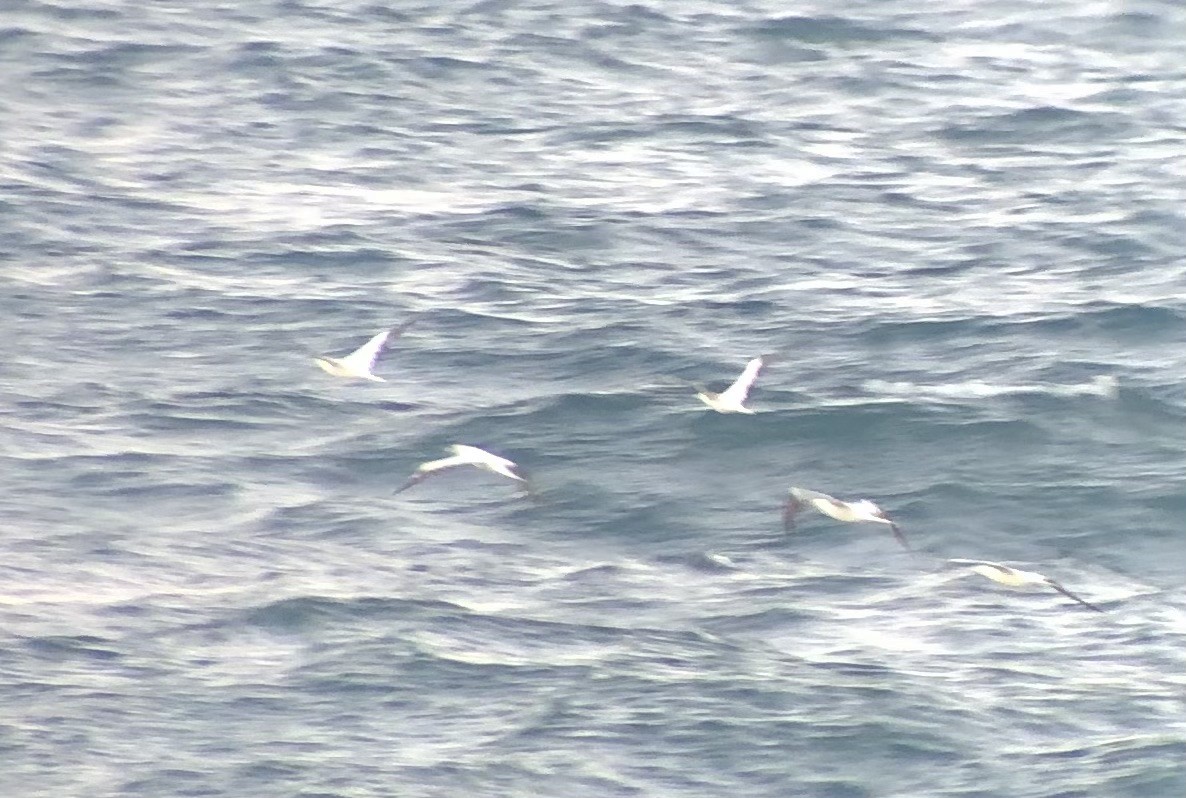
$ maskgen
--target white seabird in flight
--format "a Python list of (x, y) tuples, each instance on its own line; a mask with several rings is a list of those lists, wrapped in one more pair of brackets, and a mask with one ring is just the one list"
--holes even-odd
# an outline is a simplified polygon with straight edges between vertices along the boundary
[(888, 525), (896, 540), (905, 548), (910, 549), (900, 528), (872, 501), (864, 500), (845, 502), (826, 494), (798, 487), (790, 487), (790, 495), (783, 510), (784, 528), (788, 531), (793, 529), (796, 514), (806, 507), (817, 511), (834, 519), (847, 522), (874, 522)]
[(336, 358), (328, 356), (320, 356), (313, 358), (317, 365), (326, 372), (334, 376), (384, 382), (383, 378), (373, 374), (372, 369), (383, 349), (413, 323), (413, 319), (375, 335), (355, 351), (342, 358)]
[(698, 397), (707, 406), (720, 413), (731, 413), (752, 414), (756, 412), (744, 405), (750, 391), (766, 361), (769, 356), (760, 356), (750, 360), (741, 374), (732, 385), (719, 394), (698, 386), (694, 386)]
[(519, 473), (517, 465), (512, 461), (476, 447), (458, 444), (448, 447), (454, 453), (448, 457), (422, 463), (411, 477), (399, 488), (394, 493), (398, 494), (418, 483), (435, 473), (454, 467), (470, 465), (513, 479), (522, 484), (524, 490), (528, 489), (527, 480)]
[(1006, 565), (994, 562), (968, 559), (950, 559), (946, 561), (951, 564), (969, 566), (970, 570), (1001, 584), (1012, 587), (1047, 586), (1088, 608), (1100, 612), (1104, 610), (1069, 591), (1059, 583), (1039, 573), (1017, 569)]

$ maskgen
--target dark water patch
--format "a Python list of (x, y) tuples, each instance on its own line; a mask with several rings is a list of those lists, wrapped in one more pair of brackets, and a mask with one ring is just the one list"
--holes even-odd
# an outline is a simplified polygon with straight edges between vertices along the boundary
[(236, 483), (169, 481), (141, 472), (109, 471), (78, 475), (70, 480), (70, 487), (93, 495), (107, 496), (131, 502), (175, 502), (187, 499), (201, 504), (235, 497), (241, 489), (241, 485)]
[(46, 661), (65, 662), (78, 660), (108, 662), (122, 660), (123, 654), (115, 648), (112, 641), (92, 635), (66, 636), (27, 637), (24, 642), (26, 650)]
[(1186, 418), (1186, 404), (1176, 386), (1130, 386), (1122, 381), (1117, 390), (1117, 399), (1121, 413), (1116, 416), (1116, 423), (1143, 423), (1176, 422)]
[[(545, 428), (549, 425), (571, 424), (571, 419), (578, 418), (591, 425), (599, 421), (613, 422), (620, 430), (623, 418), (628, 421), (654, 403), (654, 397), (641, 391), (635, 392), (583, 392), (565, 393), (522, 402), (505, 409), (509, 414), (523, 419), (524, 424)], [(590, 434), (599, 435), (591, 430)]]
[(1172, 13), (1162, 14), (1152, 10), (1141, 9), (1118, 11), (1103, 18), (1092, 32), (1111, 41), (1128, 38), (1143, 51), (1151, 47), (1160, 40), (1176, 35), (1174, 31), (1181, 31), (1181, 25), (1174, 25)]
[(637, 538), (640, 530), (644, 530), (647, 546), (686, 539), (689, 530), (697, 525), (697, 508), (680, 499), (658, 494), (641, 497), (624, 496), (620, 493), (608, 494), (595, 512), (590, 513), (589, 492), (583, 485), (575, 485), (570, 491), (564, 486), (550, 487), (536, 503), (520, 503), (513, 507), (512, 518), (520, 517), (525, 522), (545, 512), (559, 524), (561, 539), (570, 540), (577, 536), (590, 540), (627, 541)]
[(662, 78), (667, 75), (666, 70), (660, 68), (648, 59), (618, 46), (616, 42), (588, 38), (569, 48), (568, 56), (580, 64), (603, 72), (617, 80), (648, 79)]
[(732, 573), (738, 570), (738, 565), (725, 557), (708, 552), (697, 551), (689, 553), (677, 553), (666, 555), (662, 555), (655, 560), (660, 563), (680, 565), (696, 572), (711, 574), (723, 574)]
[(611, 585), (627, 574), (627, 570), (618, 564), (605, 563), (573, 570), (562, 577), (564, 581), (602, 586)]
[(992, 417), (977, 411), (939, 405), (890, 402), (877, 402), (864, 405), (802, 408), (782, 412), (783, 426), (772, 433), (779, 439), (810, 441), (826, 441), (838, 451), (868, 449), (873, 442), (884, 445), (889, 440), (899, 441), (909, 438), (916, 443), (938, 442), (951, 446), (966, 445), (969, 440), (994, 440), (999, 443), (1024, 442), (1038, 443), (1046, 437), (1041, 427), (1030, 420), (1012, 417)]
[(453, 653), (421, 651), (400, 663), (399, 678), (426, 691), (484, 695), (492, 689), (500, 691), (511, 689), (531, 692), (534, 684), (565, 681), (575, 676), (588, 678), (591, 669), (585, 665), (560, 666), (517, 659), (512, 656), (490, 657), (458, 651)]
[(1096, 145), (1102, 136), (1115, 137), (1126, 120), (1121, 114), (1095, 111), (1091, 112), (1053, 106), (1036, 106), (998, 114), (981, 114), (965, 121), (951, 123), (936, 130), (934, 135), (953, 143), (979, 145), (1035, 143)]
[(217, 392), (196, 392), (176, 395), (167, 400), (147, 400), (135, 403), (138, 409), (128, 409), (124, 416), (130, 428), (142, 432), (185, 434), (207, 431), (221, 438), (225, 434), (255, 430), (266, 431), (280, 425), (287, 427), (315, 417), (321, 404), (337, 409), (328, 399), (280, 393), (267, 394), (248, 391), (240, 394)]
[(662, 140), (670, 142), (669, 146), (679, 143), (710, 143), (715, 147), (725, 148), (741, 146), (752, 147), (773, 146), (765, 125), (760, 121), (739, 116), (721, 115), (686, 115), (668, 114), (633, 122), (627, 121), (604, 122), (576, 129), (559, 128), (547, 135), (544, 141), (550, 146), (580, 146), (585, 147), (638, 140), (645, 141)]
[(48, 398), (33, 400), (24, 399), (15, 401), (12, 406), (25, 424), (56, 421), (68, 418), (76, 418), (83, 414), (95, 413), (107, 409), (123, 400), (124, 396), (110, 386), (96, 383), (86, 383), (69, 386), (69, 398), (60, 395), (52, 399)]
[(1118, 336), (1128, 343), (1142, 343), (1158, 337), (1176, 339), (1186, 332), (1186, 313), (1174, 306), (1139, 303), (1124, 304), (1098, 301), (1067, 306), (1058, 310), (1000, 315), (961, 315), (952, 317), (903, 321), (871, 320), (859, 322), (844, 332), (874, 351), (894, 353), (910, 345), (932, 349), (941, 344), (952, 356), (940, 361), (943, 365), (959, 363), (954, 356), (961, 353), (1006, 351), (1036, 338), (1054, 339), (1067, 344), (1080, 343), (1085, 339), (1114, 341)]
[(388, 413), (405, 413), (426, 408), (424, 404), (416, 403), (403, 402), (391, 400), (376, 401), (368, 406), (370, 406)]
[[(286, 711), (291, 709), (291, 703), (277, 694), (266, 695), (258, 692), (237, 695), (227, 703), (243, 716), (256, 717), (267, 714), (282, 714)], [(300, 743), (295, 741), (289, 741), (289, 745), (298, 749), (302, 747)], [(252, 689), (260, 689), (254, 685)]]
[(632, 798), (648, 793), (630, 783), (630, 775), (614, 776), (582, 772), (591, 767), (603, 770), (584, 761), (567, 762), (561, 767), (536, 762), (533, 755), (516, 760), (491, 760), (487, 758), (471, 762), (445, 760), (432, 765), (401, 765), (397, 771), (401, 781), (418, 785), (423, 796), (463, 794), (526, 795), (542, 791), (548, 795), (601, 796), (608, 798)]
[(245, 387), (235, 390), (208, 390), (170, 391), (167, 399), (148, 400), (144, 403), (147, 413), (159, 416), (165, 425), (175, 413), (199, 409), (212, 420), (227, 420), (270, 421), (280, 419), (300, 418), (315, 412), (341, 407), (341, 402), (336, 402), (320, 396), (279, 390), (255, 390)]
[(887, 664), (877, 664), (866, 662), (839, 660), (831, 660), (823, 662), (812, 662), (811, 667), (825, 670), (838, 677), (855, 679), (863, 684), (858, 690), (873, 697), (879, 696), (890, 696), (893, 692), (893, 688), (887, 685), (883, 686), (870, 684), (868, 680), (875, 679), (879, 682), (894, 678), (895, 670)]
[(176, 461), (170, 456), (162, 456), (141, 452), (121, 452), (109, 454), (83, 454), (33, 458), (25, 461), (24, 466), (34, 472), (62, 472), (76, 469), (84, 472), (75, 476), (93, 475), (100, 478), (103, 472), (116, 475), (132, 476), (149, 472), (159, 465)]
[[(821, 798), (876, 798), (877, 793), (848, 778), (838, 776), (830, 778), (814, 778), (804, 781), (804, 788), (810, 790), (810, 795), (817, 795)], [(969, 798), (991, 798), (988, 794), (969, 796)]]
[(311, 271), (326, 269), (347, 268), (356, 272), (360, 277), (369, 274), (386, 274), (398, 260), (390, 251), (376, 247), (372, 243), (349, 231), (339, 232), (327, 231), (319, 236), (327, 241), (320, 242), (294, 242), (280, 251), (245, 253), (241, 260), (262, 268), (279, 267), (286, 269), (298, 268)]
[[(259, 523), (259, 534), (278, 543), (299, 541), (308, 543), (329, 542), (351, 546), (371, 547), (378, 540), (385, 540), (399, 534), (415, 524), (404, 518), (397, 519), (380, 518), (358, 507), (357, 501), (370, 502), (394, 489), (402, 480), (404, 475), (392, 476), (382, 492), (370, 493), (365, 485), (360, 486), (357, 481), (318, 469), (301, 470), (298, 476), (323, 488), (338, 483), (341, 487), (334, 501), (319, 500), (272, 508)], [(414, 570), (419, 566), (411, 566), (409, 570)]]
[(939, 37), (923, 29), (868, 25), (854, 19), (825, 15), (811, 17), (805, 16), (787, 16), (765, 20), (749, 28), (748, 32), (756, 36), (790, 42), (817, 45), (848, 45), (871, 44), (898, 41), (939, 41)]
[[(1133, 754), (1137, 752), (1153, 754), (1153, 758), (1167, 762), (1181, 761), (1186, 754), (1186, 742), (1169, 738), (1166, 735), (1140, 738), (1115, 739), (1091, 744), (1073, 745), (1060, 749), (1040, 752), (1036, 755), (1038, 759), (1079, 761), (1084, 760), (1096, 765), (1101, 765), (1110, 770), (1118, 768), (1123, 769), (1132, 762)], [(1181, 774), (1181, 778), (1186, 780), (1186, 774)]]
[(204, 46), (173, 43), (166, 44), (132, 41), (122, 41), (92, 48), (83, 53), (78, 53), (68, 56), (58, 56), (66, 60), (73, 60), (85, 63), (93, 68), (133, 67), (148, 64), (155, 65), (166, 59), (177, 56), (198, 53), (205, 50)]
[(308, 772), (309, 766), (304, 763), (269, 758), (255, 761), (238, 767), (234, 770), (235, 779), (241, 779), (248, 783), (258, 783), (273, 786), (279, 782), (291, 781), (300, 777)]
[(445, 601), (383, 598), (335, 599), (320, 597), (298, 597), (275, 602), (248, 610), (242, 614), (239, 622), (248, 626), (283, 632), (304, 632), (344, 622), (381, 622), (385, 620), (401, 621), (457, 614), (469, 616), (469, 611)]
[(629, 35), (634, 34), (654, 34), (656, 30), (662, 29), (676, 20), (658, 10), (639, 4), (631, 3), (624, 5), (602, 5), (598, 7), (594, 22), (584, 29), (585, 35), (594, 35), (598, 32)]
[(97, 70), (84, 63), (77, 65), (65, 65), (35, 70), (28, 76), (34, 81), (44, 81), (51, 84), (59, 90), (72, 88), (86, 90), (90, 89), (108, 92), (134, 91), (135, 87), (126, 80), (125, 76), (109, 71), (105, 72)]
[(684, 648), (711, 648), (715, 646), (699, 632), (633, 625), (626, 627), (607, 624), (563, 622), (533, 618), (475, 614), (466, 617), (442, 616), (433, 626), (433, 632), (445, 634), (451, 642), (481, 646), (484, 641), (520, 653), (527, 658), (534, 656), (546, 661), (556, 652), (563, 653), (565, 646), (578, 650), (587, 650), (600, 656), (601, 649), (610, 650), (614, 644), (623, 645), (632, 655), (644, 652), (661, 652)]
[[(335, 657), (332, 675), (324, 675), (325, 666), (299, 669), (296, 674), (296, 680), (302, 690), (313, 696), (337, 696), (338, 700), (345, 699), (381, 703), (391, 710), (404, 709), (409, 702), (400, 700), (399, 696), (407, 690), (406, 686), (393, 678), (389, 668), (371, 668), (341, 661)], [(388, 649), (386, 659), (389, 665), (396, 663), (402, 676), (414, 668), (415, 656), (409, 656)], [(355, 659), (361, 655), (356, 646), (350, 653)]]
[(119, 19), (125, 17), (127, 12), (123, 9), (79, 6), (71, 4), (65, 5), (49, 2), (30, 2), (17, 5), (27, 5), (27, 10), (46, 14), (52, 18), (71, 21)]
[(1174, 335), (1186, 340), (1186, 305), (1180, 307), (1146, 304), (1122, 304), (1107, 302), (1091, 302), (1077, 308), (1076, 318), (1079, 324), (1091, 331), (1097, 331), (1113, 335), (1131, 335), (1143, 338), (1158, 336)]
[(494, 66), (489, 61), (468, 59), (449, 56), (434, 56), (421, 54), (413, 58), (401, 59), (397, 62), (415, 75), (432, 80), (462, 76), (468, 74), (483, 75)]
[(784, 590), (779, 593), (788, 606), (775, 607), (753, 612), (732, 612), (723, 615), (707, 616), (699, 620), (699, 626), (717, 634), (726, 635), (765, 633), (799, 627), (808, 622), (818, 620), (818, 611), (796, 608), (788, 592)]
[[(548, 254), (574, 258), (585, 252), (594, 253), (599, 257), (615, 248), (615, 230), (621, 227), (606, 219), (582, 219), (572, 215), (522, 205), (515, 208), (504, 208), (463, 216), (455, 215), (434, 220), (429, 233), (443, 236), (484, 237), (492, 234), (516, 246), (537, 254)], [(488, 301), (497, 300), (499, 296), (491, 296), (491, 292), (501, 293), (503, 299), (512, 299), (539, 290), (505, 280), (499, 273), (470, 282), (469, 291), (471, 296), (478, 294)], [(534, 217), (531, 224), (519, 217)]]
[(948, 347), (979, 344), (1005, 322), (990, 316), (979, 316), (954, 315), (947, 317), (919, 318), (900, 320), (884, 319), (880, 320), (868, 319), (858, 321), (848, 333), (875, 351), (889, 351), (908, 345), (928, 345), (941, 341)]
[[(579, 595), (564, 598), (564, 607), (575, 613), (574, 617), (600, 618), (610, 616), (635, 620), (649, 618), (655, 615), (664, 615), (666, 601), (659, 599), (611, 596), (601, 597), (591, 597), (583, 592)], [(629, 624), (623, 623), (623, 628), (628, 628)]]
[(8, 48), (25, 43), (31, 43), (31, 40), (37, 39), (39, 34), (29, 28), (10, 26), (0, 28), (0, 53), (8, 54)]
[(681, 141), (691, 143), (702, 142), (721, 149), (771, 149), (777, 147), (770, 134), (761, 122), (743, 117), (725, 116), (675, 116), (655, 120), (656, 128), (652, 132), (672, 141)]
[[(1099, 257), (1093, 259), (1102, 261), (1101, 267), (1092, 271), (1098, 274), (1131, 274), (1143, 265), (1160, 262), (1158, 250), (1151, 244), (1152, 238), (1143, 230), (1129, 234), (1095, 229), (1085, 230), (1077, 224), (1069, 224), (1066, 228), (1047, 235), (1050, 240), (1063, 247)], [(1172, 240), (1177, 236), (1167, 237)]]
[(154, 769), (151, 776), (124, 781), (120, 786), (121, 794), (152, 796), (167, 794), (188, 798), (201, 798), (205, 796), (215, 796), (224, 794), (222, 785), (208, 772), (173, 767), (169, 768)]
[(991, 489), (973, 482), (944, 480), (944, 475), (936, 475), (936, 479), (907, 493), (899, 499), (899, 504), (908, 509), (915, 503), (921, 504), (925, 502), (936, 505), (963, 506), (974, 504), (978, 501), (990, 502), (996, 493)]

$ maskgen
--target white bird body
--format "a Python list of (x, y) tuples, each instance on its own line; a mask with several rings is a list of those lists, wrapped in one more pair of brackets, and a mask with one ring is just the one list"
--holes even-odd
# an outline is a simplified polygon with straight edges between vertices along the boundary
[(334, 376), (381, 382), (386, 380), (372, 373), (373, 368), (384, 348), (404, 331), (413, 321), (408, 321), (398, 326), (378, 333), (356, 350), (345, 357), (337, 358), (326, 356), (315, 357), (314, 361), (324, 371)]
[(765, 363), (765, 356), (760, 356), (750, 360), (740, 376), (724, 391), (720, 393), (715, 393), (703, 388), (697, 388), (697, 396), (707, 406), (720, 413), (754, 414), (756, 411), (744, 405), (750, 391)]
[(395, 493), (399, 493), (409, 488), (435, 473), (451, 468), (468, 465), (483, 469), (509, 478), (521, 483), (526, 489), (527, 481), (518, 471), (518, 467), (513, 461), (493, 454), (477, 447), (455, 443), (448, 448), (454, 453), (450, 456), (422, 463), (415, 472)]
[(905, 548), (909, 547), (899, 527), (874, 502), (864, 499), (851, 502), (842, 501), (827, 494), (798, 487), (791, 487), (789, 491), (790, 495), (784, 507), (784, 528), (789, 531), (793, 528), (796, 514), (806, 507), (837, 520), (847, 522), (870, 522), (888, 525), (896, 540)]
[(969, 570), (1000, 584), (1016, 588), (1038, 586), (1049, 587), (1092, 610), (1103, 612), (1101, 608), (1072, 593), (1059, 583), (1040, 573), (1019, 569), (996, 562), (964, 559), (950, 559), (946, 561), (951, 564), (968, 566)]

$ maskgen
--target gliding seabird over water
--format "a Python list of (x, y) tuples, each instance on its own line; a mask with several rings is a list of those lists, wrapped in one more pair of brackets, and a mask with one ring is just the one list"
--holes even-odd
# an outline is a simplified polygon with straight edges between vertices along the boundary
[(373, 375), (372, 370), (376, 361), (387, 344), (395, 339), (409, 326), (413, 323), (414, 319), (375, 335), (354, 352), (340, 359), (327, 356), (314, 357), (316, 364), (326, 372), (335, 376), (383, 382), (384, 378)]
[(454, 454), (448, 457), (423, 463), (419, 466), (414, 474), (399, 488), (393, 493), (397, 494), (417, 484), (431, 475), (440, 471), (458, 466), (471, 465), (512, 479), (522, 483), (523, 489), (528, 490), (527, 480), (518, 472), (518, 466), (512, 461), (473, 446), (455, 444), (448, 447)]
[(1099, 612), (1104, 612), (1104, 610), (1074, 594), (1057, 582), (1039, 573), (1017, 569), (996, 562), (966, 559), (947, 559), (949, 564), (969, 566), (970, 570), (1001, 584), (1012, 587), (1041, 586), (1049, 587), (1090, 609)]
[(799, 511), (806, 507), (817, 511), (834, 519), (847, 522), (874, 522), (888, 525), (896, 540), (905, 548), (910, 548), (898, 525), (890, 520), (878, 506), (869, 500), (861, 500), (853, 502), (845, 502), (823, 493), (797, 487), (790, 487), (790, 495), (783, 510), (784, 528), (788, 531), (793, 530), (795, 517)]
[(721, 393), (715, 393), (699, 386), (695, 386), (698, 398), (707, 406), (720, 413), (730, 413), (755, 414), (754, 410), (743, 405), (768, 356), (760, 356), (750, 360), (742, 373), (733, 384)]

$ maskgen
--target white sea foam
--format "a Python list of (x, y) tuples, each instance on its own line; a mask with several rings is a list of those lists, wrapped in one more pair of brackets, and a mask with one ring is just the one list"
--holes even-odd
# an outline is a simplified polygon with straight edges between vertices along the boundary
[(1100, 375), (1085, 383), (1059, 384), (1043, 383), (1021, 384), (992, 383), (980, 380), (972, 380), (952, 383), (924, 384), (902, 381), (867, 380), (862, 387), (870, 393), (928, 401), (965, 400), (1027, 395), (1045, 395), (1061, 397), (1093, 396), (1108, 399), (1115, 399), (1118, 394), (1118, 379), (1110, 375)]

